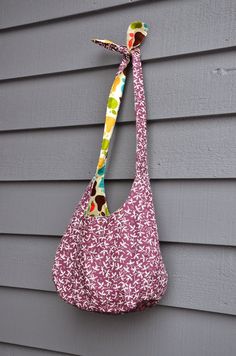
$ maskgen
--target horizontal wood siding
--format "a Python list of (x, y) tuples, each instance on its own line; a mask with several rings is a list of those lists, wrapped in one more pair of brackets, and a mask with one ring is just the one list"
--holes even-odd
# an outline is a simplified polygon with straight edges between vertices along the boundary
[[(236, 73), (235, 64), (236, 42), (236, 2), (232, 0), (167, 0), (163, 1), (125, 0), (67, 1), (63, 0), (35, 1), (2, 0), (0, 6), (0, 313), (0, 355), (7, 356), (70, 356), (145, 356), (235, 356), (236, 322), (236, 216)], [(62, 301), (55, 291), (51, 271), (56, 249), (87, 184), (95, 172), (102, 137), (107, 97), (121, 57), (94, 45), (90, 38), (108, 38), (118, 43), (125, 43), (127, 25), (135, 19), (141, 19), (150, 25), (150, 32), (142, 48), (142, 55), (148, 116), (148, 155), (150, 175), (162, 254), (169, 274), (169, 288), (158, 306), (142, 313), (112, 316), (83, 312)], [(135, 172), (135, 121), (132, 78), (131, 68), (121, 110), (111, 143), (105, 184), (110, 211), (116, 211), (127, 198)]]
[[(149, 170), (150, 178), (236, 178), (236, 121), (234, 117), (208, 119), (200, 119), (152, 122), (148, 128)], [(103, 129), (103, 125), (96, 127), (86, 127), (28, 131), (12, 132), (0, 134), (0, 180), (55, 180), (92, 179), (96, 168)], [(134, 123), (127, 125), (117, 125), (109, 153), (112, 158), (107, 165), (106, 178), (119, 179), (133, 178), (135, 171), (135, 125)]]
[[(206, 179), (198, 180), (154, 180), (151, 183), (156, 213), (159, 225), (159, 233), (161, 241), (169, 242), (236, 246), (236, 241), (235, 237), (236, 225), (235, 213), (236, 209), (236, 184), (234, 179), (230, 180), (220, 179), (211, 180)], [(71, 182), (34, 182), (5, 182), (0, 184), (0, 200), (4, 202), (0, 207), (0, 219), (1, 233), (55, 236), (61, 236), (87, 184), (87, 181)], [(107, 180), (106, 185), (107, 198), (111, 211), (117, 210), (126, 199), (132, 184), (132, 180)]]
[(120, 57), (95, 45), (90, 39), (96, 37), (111, 39), (120, 44), (125, 43), (128, 24), (133, 20), (141, 17), (150, 27), (150, 32), (148, 36), (148, 40), (144, 43), (142, 56), (143, 60), (167, 57), (225, 48), (236, 46), (236, 27), (234, 18), (236, 9), (236, 2), (232, 0), (183, 0), (179, 1), (173, 0), (166, 1), (153, 1), (141, 2), (134, 6), (130, 6), (116, 10), (112, 9), (80, 18), (74, 18), (31, 27), (22, 28), (15, 31), (9, 30), (1, 33), (1, 48), (5, 51), (1, 51), (0, 64), (0, 79), (4, 79), (63, 71), (69, 71), (120, 63)]
[(131, 6), (139, 1), (146, 1), (144, 0), (104, 0), (89, 1), (71, 0), (39, 0), (35, 1), (25, 0), (5, 0), (1, 0), (0, 15), (0, 29), (4, 29), (34, 23), (51, 20), (56, 20), (62, 17), (83, 15), (89, 12), (97, 11), (118, 6), (128, 5)]
[[(169, 272), (169, 283), (170, 287), (166, 296), (160, 303), (162, 305), (200, 310), (212, 311), (222, 313), (236, 315), (235, 305), (236, 285), (236, 249), (232, 247), (226, 247), (179, 244), (171, 243), (161, 243), (162, 252), (166, 267)], [(55, 291), (55, 287), (52, 280), (51, 272), (55, 251), (60, 239), (51, 237), (15, 236), (0, 236), (0, 285), (4, 286), (24, 288), (48, 291)]]
[(50, 356), (71, 356), (72, 354), (57, 352), (46, 350), (38, 349), (30, 347), (21, 346), (7, 343), (0, 343), (0, 352), (1, 356)]
[[(89, 71), (77, 71), (71, 73), (13, 80), (5, 82), (0, 82), (0, 104), (1, 108), (0, 125), (0, 130), (13, 130), (35, 128), (103, 124), (104, 120), (107, 96), (117, 67), (112, 68), (96, 69)], [(193, 57), (184, 57), (159, 61), (149, 61), (144, 63), (143, 68), (145, 79), (145, 89), (148, 107), (148, 120), (171, 119), (202, 116), (207, 118), (225, 114), (234, 116), (236, 108), (235, 53), (235, 49), (221, 53), (200, 54)], [(135, 120), (134, 109), (132, 73), (130, 69), (120, 113), (119, 122), (130, 122)]]
[[(73, 306), (63, 302), (55, 293), (34, 291), (11, 288), (1, 288), (0, 299), (0, 311), (5, 321), (5, 325), (1, 324), (0, 335), (8, 342), (72, 353), (78, 355), (89, 355), (118, 356), (125, 354), (132, 356), (141, 356), (146, 355), (147, 351), (149, 356), (163, 355), (168, 356), (178, 356), (190, 354), (196, 356), (208, 354), (217, 356), (228, 355), (234, 356), (236, 331), (235, 326), (235, 316), (160, 306), (142, 313), (136, 313), (119, 316), (103, 315), (76, 310)], [(25, 323), (22, 328), (22, 319)]]

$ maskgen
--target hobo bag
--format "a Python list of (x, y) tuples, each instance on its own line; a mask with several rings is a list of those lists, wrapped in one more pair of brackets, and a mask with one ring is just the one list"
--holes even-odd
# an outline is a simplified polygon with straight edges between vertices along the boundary
[[(57, 249), (52, 270), (52, 278), (59, 296), (66, 302), (71, 304), (80, 309), (92, 312), (115, 314), (123, 314), (128, 312), (141, 311), (158, 303), (167, 290), (168, 274), (161, 254), (158, 231), (148, 168), (147, 145), (147, 123), (146, 106), (140, 50), (140, 45), (148, 32), (148, 27), (144, 22), (136, 21), (129, 25), (127, 33), (127, 46), (119, 45), (109, 40), (91, 39), (95, 43), (105, 48), (121, 54), (122, 58), (108, 97), (104, 130), (99, 158), (95, 174), (87, 185), (81, 198), (74, 211)], [(128, 64), (132, 62), (134, 97), (134, 106), (136, 117), (136, 151), (135, 176), (127, 198), (120, 208), (113, 212), (109, 211), (105, 194), (104, 181), (109, 145), (117, 117), (128, 71)]]

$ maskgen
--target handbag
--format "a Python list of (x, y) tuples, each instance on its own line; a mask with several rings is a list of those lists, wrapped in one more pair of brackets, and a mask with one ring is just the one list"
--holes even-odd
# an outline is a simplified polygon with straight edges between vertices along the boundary
[[(141, 311), (158, 303), (167, 290), (168, 276), (160, 249), (158, 230), (148, 169), (147, 150), (147, 130), (146, 107), (141, 57), (140, 50), (140, 45), (148, 32), (148, 27), (144, 22), (136, 21), (129, 25), (127, 33), (127, 46), (119, 45), (109, 40), (91, 39), (95, 43), (105, 48), (121, 54), (122, 58), (108, 97), (105, 124), (99, 158), (95, 174), (89, 182), (73, 214), (57, 248), (52, 271), (52, 278), (59, 296), (66, 302), (80, 309), (92, 312), (115, 314), (123, 314), (128, 312)], [(104, 180), (109, 145), (118, 113), (127, 75), (127, 67), (132, 61), (134, 96), (134, 107), (136, 115), (136, 154), (135, 177), (132, 183), (131, 189), (126, 200), (120, 208), (110, 213), (105, 195)]]

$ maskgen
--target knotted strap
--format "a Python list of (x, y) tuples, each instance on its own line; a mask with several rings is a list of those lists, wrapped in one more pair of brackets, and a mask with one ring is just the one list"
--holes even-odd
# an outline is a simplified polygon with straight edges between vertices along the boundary
[[(139, 122), (143, 113), (146, 119), (145, 97), (144, 97), (142, 72), (140, 56), (140, 45), (146, 36), (148, 31), (148, 28), (146, 24), (140, 21), (137, 21), (130, 24), (127, 31), (127, 46), (119, 45), (109, 40), (93, 39), (91, 40), (94, 42), (105, 48), (122, 54), (122, 59), (117, 72), (108, 97), (105, 122), (104, 130), (98, 162), (95, 175), (93, 176), (94, 181), (90, 199), (85, 214), (93, 216), (106, 216), (110, 215), (105, 194), (104, 181), (109, 146), (112, 135), (118, 114), (125, 86), (127, 74), (127, 68), (132, 57), (134, 80), (134, 86), (135, 100), (137, 145), (136, 156), (136, 173), (141, 174), (142, 168), (146, 169), (147, 162), (145, 157), (146, 131), (144, 130), (141, 136), (141, 128), (142, 124), (146, 130), (146, 122)], [(144, 112), (140, 111), (140, 100), (142, 100), (144, 106), (143, 108)], [(139, 83), (139, 76), (141, 81)]]

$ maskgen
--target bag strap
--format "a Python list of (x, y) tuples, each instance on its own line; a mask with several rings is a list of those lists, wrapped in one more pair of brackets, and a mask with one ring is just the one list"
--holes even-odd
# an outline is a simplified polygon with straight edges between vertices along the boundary
[(127, 31), (127, 46), (119, 45), (109, 40), (92, 39), (93, 42), (105, 48), (122, 54), (122, 60), (116, 73), (114, 81), (111, 87), (107, 103), (105, 123), (99, 157), (94, 179), (93, 187), (87, 210), (84, 214), (93, 216), (106, 215), (110, 215), (105, 194), (104, 181), (109, 146), (118, 114), (126, 82), (127, 72), (127, 68), (132, 57), (133, 74), (134, 96), (136, 119), (136, 174), (141, 177), (147, 173), (147, 138), (146, 115), (146, 108), (142, 68), (140, 49), (139, 47), (146, 36), (148, 31), (147, 25), (139, 20), (130, 24)]

